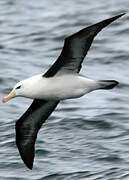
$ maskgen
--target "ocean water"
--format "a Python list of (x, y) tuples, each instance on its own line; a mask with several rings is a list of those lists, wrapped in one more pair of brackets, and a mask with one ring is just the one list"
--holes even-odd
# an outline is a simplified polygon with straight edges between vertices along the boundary
[(127, 14), (103, 30), (96, 38), (83, 64), (81, 74), (94, 79), (115, 79), (121, 83), (111, 91), (96, 91), (78, 99), (62, 101), (40, 130), (36, 143), (36, 155), (33, 170), (27, 169), (20, 157), (15, 142), (15, 122), (31, 104), (31, 100), (23, 98), (16, 98), (5, 104), (0, 103), (0, 180), (129, 180), (129, 15), (128, 11), (129, 4), (129, 0), (107, 0), (109, 1), (101, 0), (97, 1), (85, 0), (58, 1), (60, 0), (47, 1), (33, 0), (28, 1), (24, 0), (1, 0), (0, 3), (0, 98), (8, 94), (11, 89), (18, 81), (37, 74), (43, 73), (47, 70), (60, 54), (63, 44), (64, 38), (82, 28), (110, 17), (121, 13), (126, 12)]

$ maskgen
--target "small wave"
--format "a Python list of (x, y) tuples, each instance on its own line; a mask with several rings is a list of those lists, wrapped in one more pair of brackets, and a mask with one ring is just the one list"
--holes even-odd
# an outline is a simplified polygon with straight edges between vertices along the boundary
[(114, 162), (121, 162), (121, 159), (118, 155), (114, 154), (112, 155), (111, 155), (103, 157), (97, 157), (96, 159), (97, 161), (101, 161)]

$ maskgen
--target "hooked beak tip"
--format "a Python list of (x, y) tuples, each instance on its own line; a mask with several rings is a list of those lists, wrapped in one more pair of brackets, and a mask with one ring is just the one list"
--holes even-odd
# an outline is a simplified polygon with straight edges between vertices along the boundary
[(5, 98), (2, 98), (2, 103), (5, 103), (6, 102)]
[(12, 92), (7, 96), (3, 98), (2, 99), (2, 103), (4, 103), (8, 101), (16, 96), (14, 91), (10, 91)]

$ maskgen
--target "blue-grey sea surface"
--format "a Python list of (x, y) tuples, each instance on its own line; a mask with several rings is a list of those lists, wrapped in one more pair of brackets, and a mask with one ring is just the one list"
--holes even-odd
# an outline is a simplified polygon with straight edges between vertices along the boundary
[(64, 38), (81, 29), (92, 24), (121, 13), (126, 12), (126, 15), (122, 17), (103, 30), (96, 38), (83, 64), (81, 74), (90, 78), (97, 79), (115, 79), (121, 83), (115, 88), (108, 91), (96, 91), (78, 99), (62, 101), (58, 106), (55, 111), (48, 119), (39, 132), (36, 143), (36, 153), (34, 167), (32, 171), (27, 168), (21, 159), (15, 143), (15, 122), (31, 104), (32, 100), (21, 98), (16, 98), (5, 104), (0, 103), (0, 180), (129, 180), (129, 0), (95, 0), (67, 0), (63, 1), (59, 0), (27, 0), (1, 0), (0, 3), (0, 98), (8, 94), (14, 85), (21, 80), (37, 74), (44, 73), (58, 57), (63, 46), (63, 42)]

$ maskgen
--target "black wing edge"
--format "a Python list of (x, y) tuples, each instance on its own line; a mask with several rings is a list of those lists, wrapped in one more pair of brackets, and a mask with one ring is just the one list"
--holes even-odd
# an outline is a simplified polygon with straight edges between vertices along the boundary
[(28, 109), (16, 123), (16, 144), (18, 148), (20, 154), (23, 161), (28, 168), (31, 169), (33, 168), (33, 164), (35, 153), (35, 143), (37, 136), (37, 134), (42, 125), (49, 116), (53, 111), (56, 107), (59, 102), (60, 101), (50, 101), (38, 100), (34, 100), (30, 107)]
[(79, 73), (83, 60), (91, 46), (92, 42), (96, 35), (104, 28), (117, 19), (126, 14), (124, 13), (121, 14), (113, 17), (112, 17), (97, 23), (93, 25), (89, 26), (70, 36), (65, 39), (64, 46), (60, 55), (58, 58), (45, 74), (44, 73), (43, 77), (51, 77), (55, 75), (59, 72), (61, 71), (61, 72), (65, 71), (65, 73), (69, 73), (67, 72), (71, 71), (75, 73)]

